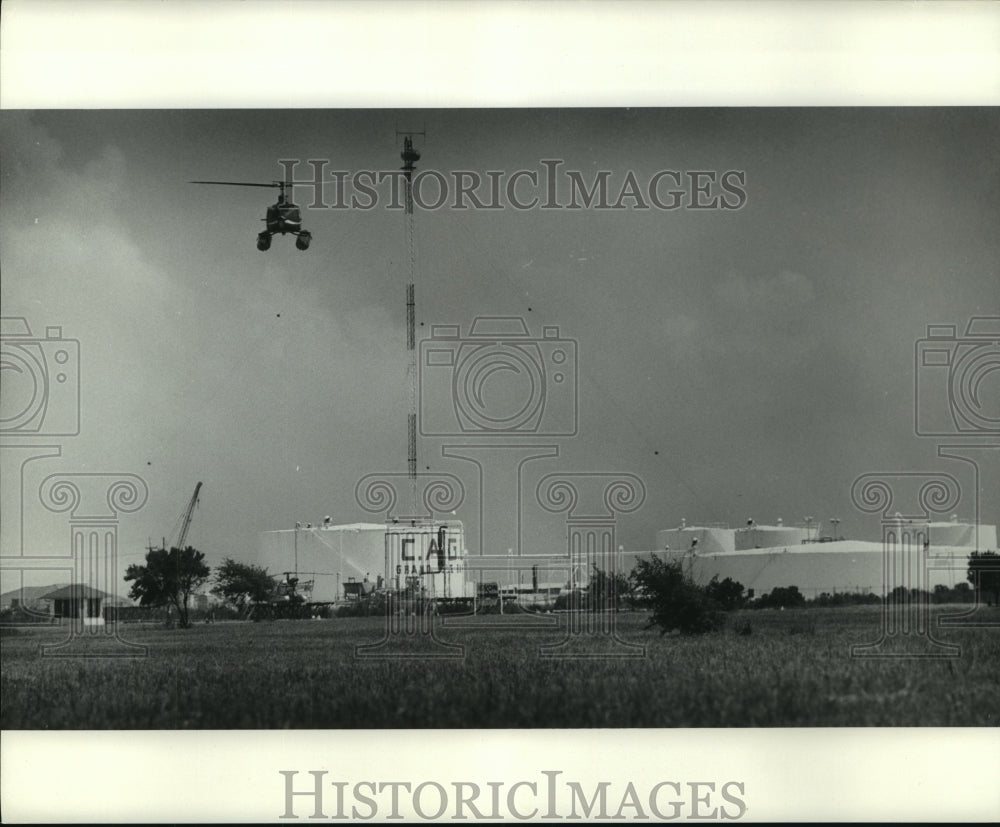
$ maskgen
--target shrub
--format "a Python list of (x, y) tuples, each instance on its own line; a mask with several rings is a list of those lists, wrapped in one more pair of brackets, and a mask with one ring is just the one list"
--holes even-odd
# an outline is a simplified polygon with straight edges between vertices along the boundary
[(715, 574), (705, 588), (707, 596), (719, 603), (724, 610), (729, 611), (740, 608), (745, 604), (744, 589), (742, 584), (727, 577), (720, 582)]
[(914, 588), (908, 590), (902, 586), (896, 586), (886, 597), (887, 603), (902, 603), (906, 604), (919, 603), (928, 603), (932, 601), (932, 596), (930, 592)]
[(575, 589), (558, 594), (554, 603), (554, 609), (558, 611), (585, 610), (587, 603), (587, 595), (580, 589)]
[(683, 634), (700, 634), (719, 630), (724, 624), (721, 605), (707, 594), (706, 589), (695, 584), (683, 571), (679, 563), (666, 561), (652, 555), (649, 560), (639, 559), (630, 577), (641, 591), (653, 611), (647, 628), (659, 627), (661, 634), (676, 630)]
[(0, 623), (7, 624), (25, 625), (36, 624), (51, 624), (55, 622), (54, 618), (46, 613), (27, 609), (22, 606), (4, 608), (0, 613)]
[(968, 581), (974, 585), (981, 599), (985, 598), (988, 605), (993, 606), (1000, 606), (1000, 556), (997, 552), (988, 550), (981, 552), (977, 550), (969, 556), (967, 577)]
[(629, 580), (625, 575), (618, 573), (612, 575), (597, 568), (595, 563), (591, 576), (586, 595), (586, 603), (589, 611), (596, 612), (612, 609), (618, 612), (621, 602), (627, 598), (631, 587)]
[(770, 593), (763, 595), (753, 604), (755, 608), (791, 608), (804, 606), (806, 601), (804, 597), (795, 585), (784, 587), (775, 587)]

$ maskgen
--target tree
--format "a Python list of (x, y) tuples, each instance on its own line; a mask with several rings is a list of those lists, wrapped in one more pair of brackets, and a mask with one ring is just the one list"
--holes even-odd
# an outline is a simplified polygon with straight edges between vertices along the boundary
[(905, 603), (908, 599), (909, 592), (905, 586), (899, 585), (886, 594), (886, 602), (894, 604), (899, 603)]
[(145, 565), (132, 564), (128, 567), (124, 580), (133, 581), (129, 594), (130, 598), (139, 601), (142, 606), (172, 606), (177, 609), (179, 624), (183, 629), (189, 626), (188, 602), (191, 596), (208, 578), (211, 569), (204, 563), (204, 554), (189, 546), (182, 550), (177, 548), (163, 549), (150, 549), (146, 556)]
[(720, 582), (715, 574), (705, 588), (706, 595), (717, 602), (724, 610), (729, 611), (741, 608), (745, 602), (743, 585), (728, 576)]
[(723, 624), (723, 614), (718, 603), (709, 597), (704, 588), (698, 586), (686, 575), (679, 562), (669, 562), (652, 555), (650, 560), (638, 559), (630, 577), (652, 609), (649, 627), (658, 626), (662, 634), (676, 629), (683, 634), (698, 634), (718, 630)]
[(759, 598), (756, 604), (758, 608), (774, 608), (797, 607), (804, 606), (806, 601), (804, 597), (795, 585), (784, 587), (776, 587), (769, 593)]
[(980, 598), (985, 593), (990, 606), (1000, 606), (1000, 556), (994, 551), (973, 551), (968, 561), (967, 579), (976, 590)]
[(965, 582), (959, 582), (952, 588), (953, 601), (957, 603), (971, 603), (975, 601), (975, 595), (969, 583)]
[(623, 573), (617, 573), (613, 576), (601, 570), (594, 564), (590, 579), (587, 597), (589, 610), (595, 612), (611, 608), (618, 612), (620, 600), (626, 597), (630, 589), (628, 579)]
[(232, 605), (241, 612), (250, 604), (266, 602), (274, 590), (274, 581), (265, 568), (250, 564), (243, 563), (227, 558), (215, 570), (214, 579), (215, 585), (210, 589), (211, 593)]
[(943, 584), (936, 584), (933, 589), (932, 594), (932, 603), (939, 604), (949, 603), (951, 600), (951, 589), (947, 586)]

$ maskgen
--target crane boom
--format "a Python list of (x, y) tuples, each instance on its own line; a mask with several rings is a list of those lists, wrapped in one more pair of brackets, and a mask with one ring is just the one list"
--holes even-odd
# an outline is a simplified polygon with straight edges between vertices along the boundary
[(197, 503), (200, 490), (203, 482), (199, 481), (196, 486), (192, 497), (186, 510), (182, 526), (176, 546), (179, 550), (183, 550), (185, 541), (192, 518), (194, 509)]

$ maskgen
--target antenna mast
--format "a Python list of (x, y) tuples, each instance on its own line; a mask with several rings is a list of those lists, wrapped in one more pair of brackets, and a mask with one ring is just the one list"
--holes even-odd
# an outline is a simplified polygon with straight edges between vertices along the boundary
[(406, 291), (406, 328), (408, 359), (407, 371), (410, 391), (410, 408), (407, 425), (408, 445), (408, 475), (410, 480), (413, 514), (417, 514), (417, 448), (416, 425), (417, 370), (415, 340), (415, 248), (412, 179), (415, 164), (420, 158), (420, 153), (413, 148), (412, 135), (421, 133), (403, 133), (404, 137), (401, 158), (403, 160), (406, 238), (408, 261), (408, 281)]

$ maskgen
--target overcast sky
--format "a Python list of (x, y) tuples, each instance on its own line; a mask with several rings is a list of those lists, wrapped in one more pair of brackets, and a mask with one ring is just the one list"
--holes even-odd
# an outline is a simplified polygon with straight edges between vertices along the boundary
[[(871, 537), (878, 525), (851, 508), (850, 485), (862, 473), (887, 470), (968, 470), (935, 458), (936, 442), (914, 435), (914, 346), (931, 323), (964, 326), (971, 315), (1000, 315), (1000, 113), (992, 109), (863, 109), (58, 111), (0, 112), (3, 158), (0, 246), (3, 316), (25, 316), (36, 334), (55, 324), (80, 342), (81, 428), (44, 472), (130, 472), (148, 481), (150, 500), (140, 512), (121, 518), (122, 565), (141, 560), (147, 538), (170, 540), (197, 480), (205, 484), (189, 538), (215, 564), (226, 556), (255, 560), (260, 532), (310, 522), (375, 520), (354, 502), (355, 483), (368, 473), (406, 471), (406, 374), (404, 286), (409, 279), (403, 214), (380, 203), (372, 210), (303, 209), (314, 242), (306, 253), (279, 236), (266, 254), (254, 246), (272, 190), (190, 185), (192, 179), (267, 181), (283, 176), (279, 158), (329, 159), (327, 170), (394, 170), (400, 166), (397, 129), (417, 129), (421, 170), (537, 171), (554, 158), (589, 181), (606, 169), (613, 201), (630, 171), (643, 187), (660, 170), (741, 172), (746, 199), (740, 209), (415, 210), (417, 338), (427, 338), (432, 324), (469, 325), (477, 315), (524, 317), (534, 338), (548, 325), (577, 343), (579, 433), (535, 442), (559, 445), (559, 458), (534, 461), (526, 486), (555, 471), (631, 473), (646, 485), (645, 505), (618, 520), (618, 540), (629, 549), (652, 549), (656, 530), (676, 524), (842, 518), (841, 533)], [(419, 448), (421, 471), (455, 473), (467, 486), (466, 506), (456, 514), (475, 532), (479, 492), (471, 464), (441, 456), (442, 439), (423, 438)], [(27, 515), (34, 550), (65, 542), (65, 516)], [(525, 529), (531, 552), (559, 546), (564, 516), (550, 515)], [(995, 417), (1000, 397), (994, 372), (983, 384), (982, 409)], [(996, 490), (983, 490), (986, 522), (1000, 522)], [(10, 499), (12, 462), (4, 457), (5, 503)], [(296, 188), (296, 202), (308, 208), (313, 193)], [(946, 394), (946, 377), (933, 375), (928, 384)], [(968, 499), (956, 510), (972, 517)]]

